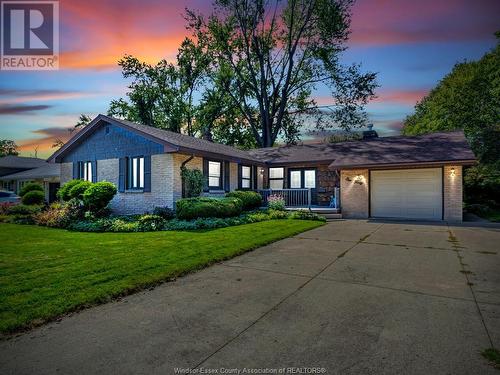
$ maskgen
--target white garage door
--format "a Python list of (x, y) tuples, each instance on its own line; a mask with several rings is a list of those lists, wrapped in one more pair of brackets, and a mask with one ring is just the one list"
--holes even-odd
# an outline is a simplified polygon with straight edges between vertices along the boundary
[(392, 218), (425, 219), (438, 220), (442, 220), (442, 172), (440, 168), (430, 168), (426, 169), (391, 170), (379, 171), (371, 171), (371, 217)]

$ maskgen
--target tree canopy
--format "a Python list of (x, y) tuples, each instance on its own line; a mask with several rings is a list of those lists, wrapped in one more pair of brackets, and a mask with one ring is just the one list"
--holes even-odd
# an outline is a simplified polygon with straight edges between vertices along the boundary
[(411, 135), (459, 129), (463, 129), (477, 157), (483, 164), (494, 165), (500, 170), (500, 31), (497, 35), (498, 44), (493, 50), (483, 56), (480, 60), (456, 64), (452, 71), (440, 81), (438, 85), (424, 98), (415, 107), (415, 113), (407, 117), (404, 122), (403, 133)]
[(5, 139), (4, 140), (0, 140), (0, 157), (11, 155), (17, 156), (19, 154), (18, 151), (18, 147), (14, 141)]
[[(145, 63), (132, 56), (126, 56), (119, 62), (125, 78), (133, 79), (126, 98), (112, 101), (108, 114), (150, 125), (242, 147), (271, 147), (279, 137), (293, 144), (298, 138), (302, 127), (306, 122), (322, 129), (337, 127), (348, 129), (365, 123), (364, 105), (373, 97), (376, 85), (374, 73), (361, 73), (359, 65), (343, 66), (339, 61), (349, 35), (352, 0), (215, 0), (213, 13), (207, 16), (190, 10), (186, 11), (187, 28), (192, 32), (191, 38), (186, 38), (180, 47), (175, 65), (164, 60), (155, 65)], [(331, 94), (331, 104), (319, 106), (312, 96), (317, 88), (327, 89)]]

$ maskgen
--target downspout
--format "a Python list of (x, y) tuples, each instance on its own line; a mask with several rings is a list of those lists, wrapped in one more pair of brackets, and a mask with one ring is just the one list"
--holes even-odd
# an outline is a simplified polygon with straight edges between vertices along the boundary
[(185, 167), (185, 165), (191, 161), (194, 157), (194, 155), (191, 155), (189, 158), (182, 162), (180, 167), (181, 175), (181, 184), (182, 196), (184, 199), (185, 195), (185, 185), (184, 178), (182, 178), (182, 171)]

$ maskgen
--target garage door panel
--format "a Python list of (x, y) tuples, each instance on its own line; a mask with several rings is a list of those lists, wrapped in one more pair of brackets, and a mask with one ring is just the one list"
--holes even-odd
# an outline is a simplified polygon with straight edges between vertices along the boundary
[(375, 171), (371, 171), (371, 215), (375, 217), (420, 219), (442, 220), (442, 180), (440, 168), (427, 168), (425, 169)]

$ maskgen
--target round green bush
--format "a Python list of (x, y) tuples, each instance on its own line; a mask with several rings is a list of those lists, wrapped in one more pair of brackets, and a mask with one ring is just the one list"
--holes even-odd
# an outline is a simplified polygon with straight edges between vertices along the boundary
[(44, 190), (42, 186), (40, 184), (36, 183), (29, 183), (25, 185), (24, 185), (22, 189), (20, 190), (19, 195), (21, 197), (22, 197), (26, 194), (31, 191), (39, 191), (43, 192)]
[(75, 186), (81, 183), (83, 181), (80, 179), (75, 179), (69, 181), (62, 186), (60, 188), (57, 193), (57, 197), (61, 200), (65, 201), (69, 201), (72, 197), (70, 195), (70, 190)]
[(231, 197), (221, 198), (199, 197), (195, 198), (189, 198), (181, 199), (176, 202), (176, 210), (177, 218), (184, 220), (209, 217), (220, 217), (218, 218), (237, 216), (242, 212), (243, 205), (240, 199)]
[(105, 181), (92, 184), (87, 188), (83, 194), (83, 201), (86, 207), (91, 211), (96, 212), (105, 208), (113, 198), (117, 192), (116, 186), (110, 182)]
[(81, 180), (78, 184), (76, 184), (69, 190), (68, 194), (71, 200), (72, 199), (77, 199), (81, 200), (83, 199), (83, 195), (88, 188), (92, 186), (92, 182), (86, 181)]
[(26, 205), (39, 205), (43, 204), (45, 200), (45, 196), (43, 191), (34, 190), (26, 193), (22, 198), (22, 203)]
[(255, 209), (261, 207), (262, 203), (262, 195), (254, 191), (244, 191), (236, 190), (226, 194), (226, 197), (232, 197), (240, 199), (242, 202), (244, 210), (250, 210)]

